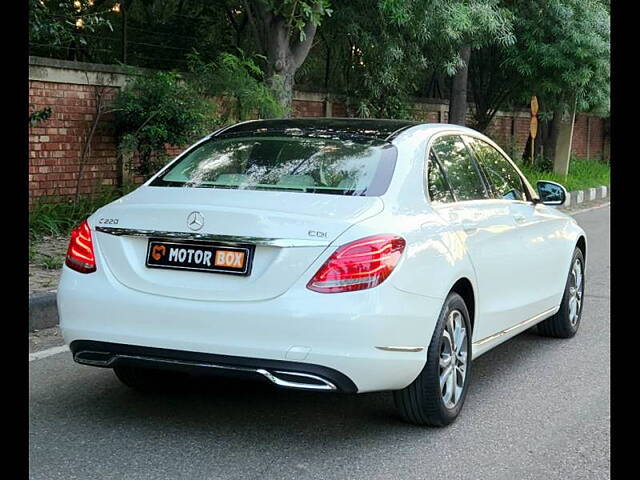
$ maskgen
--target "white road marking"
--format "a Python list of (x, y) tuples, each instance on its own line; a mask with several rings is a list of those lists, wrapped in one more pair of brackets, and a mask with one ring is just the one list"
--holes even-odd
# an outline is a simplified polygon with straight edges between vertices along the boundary
[(61, 346), (53, 347), (48, 349), (29, 354), (29, 362), (40, 359), (55, 355), (61, 353), (69, 351), (69, 348), (66, 344)]

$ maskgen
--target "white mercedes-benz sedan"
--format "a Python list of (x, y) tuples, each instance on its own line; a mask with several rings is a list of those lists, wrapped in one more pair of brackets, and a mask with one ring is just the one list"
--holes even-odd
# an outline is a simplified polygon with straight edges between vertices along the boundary
[(77, 363), (112, 368), (124, 385), (147, 390), (169, 379), (191, 375), (228, 375), (265, 380), (281, 387), (330, 392), (392, 391), (402, 418), (417, 425), (444, 426), (459, 415), (469, 388), (473, 359), (533, 325), (541, 335), (571, 338), (579, 327), (583, 304), (586, 236), (574, 219), (552, 207), (563, 204), (568, 192), (555, 182), (539, 182), (535, 190), (502, 149), (487, 137), (471, 129), (445, 124), (421, 124), (407, 121), (346, 119), (290, 119), (244, 122), (220, 130), (196, 143), (135, 191), (99, 209), (73, 231), (57, 294), (61, 330)]

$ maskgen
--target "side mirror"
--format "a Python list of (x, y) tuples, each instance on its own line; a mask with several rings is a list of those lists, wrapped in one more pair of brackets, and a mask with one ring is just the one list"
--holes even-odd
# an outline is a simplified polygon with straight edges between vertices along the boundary
[(538, 180), (536, 185), (536, 189), (542, 203), (546, 205), (552, 205), (559, 206), (564, 204), (568, 196), (567, 190), (561, 185), (555, 182), (542, 180)]

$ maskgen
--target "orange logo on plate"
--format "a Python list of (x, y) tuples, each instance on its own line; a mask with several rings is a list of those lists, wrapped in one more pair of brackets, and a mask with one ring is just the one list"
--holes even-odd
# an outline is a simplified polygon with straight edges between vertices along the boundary
[(214, 265), (220, 267), (243, 268), (244, 264), (245, 256), (245, 252), (239, 251), (234, 251), (218, 250), (215, 255)]
[(152, 257), (157, 261), (161, 259), (166, 253), (166, 247), (162, 245), (154, 245), (152, 251)]

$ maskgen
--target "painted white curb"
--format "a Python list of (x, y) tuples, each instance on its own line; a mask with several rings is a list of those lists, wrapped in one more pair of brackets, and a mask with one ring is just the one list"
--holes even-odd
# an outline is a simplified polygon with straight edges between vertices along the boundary
[(600, 186), (599, 188), (598, 186), (599, 194), (599, 198), (606, 198), (608, 194), (608, 188), (605, 186)]
[(561, 207), (569, 207), (572, 205), (576, 205), (585, 202), (594, 201), (600, 199), (604, 199), (608, 197), (609, 193), (609, 187), (605, 186), (600, 186), (598, 187), (590, 188), (585, 190), (568, 192), (565, 202)]

